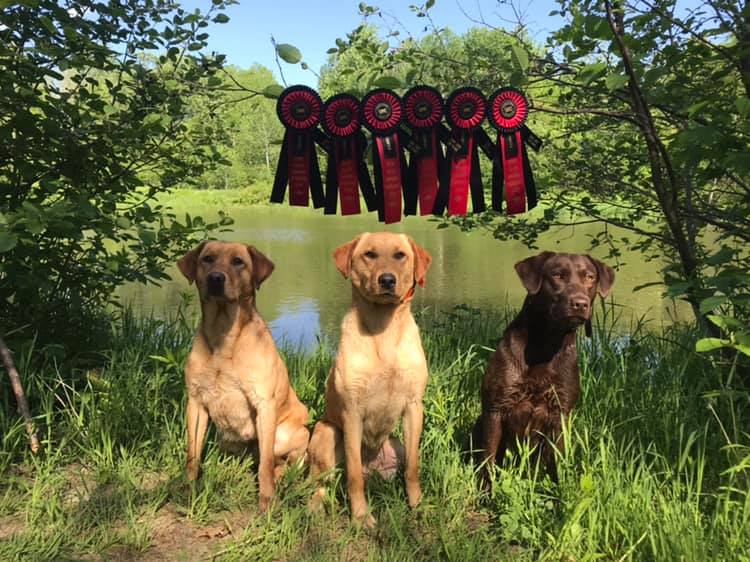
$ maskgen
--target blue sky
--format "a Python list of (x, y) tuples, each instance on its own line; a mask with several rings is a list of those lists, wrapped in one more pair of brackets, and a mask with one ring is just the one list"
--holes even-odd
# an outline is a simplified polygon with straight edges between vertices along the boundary
[[(240, 0), (239, 4), (230, 6), (226, 12), (230, 19), (229, 23), (210, 26), (209, 49), (226, 54), (229, 63), (244, 68), (259, 63), (271, 69), (280, 80), (270, 39), (272, 34), (279, 43), (291, 43), (301, 50), (304, 60), (312, 69), (319, 70), (327, 58), (326, 51), (335, 45), (335, 38), (344, 36), (363, 21), (358, 8), (359, 1), (347, 0)], [(475, 25), (470, 18), (479, 19), (483, 16), (486, 21), (495, 26), (511, 26), (506, 20), (514, 20), (513, 11), (507, 3), (501, 3), (496, 0), (437, 0), (429, 13), (437, 26), (447, 27), (459, 33)], [(408, 32), (417, 37), (424, 35), (425, 18), (417, 18), (408, 6), (424, 0), (370, 0), (369, 4), (379, 7), (384, 15), (383, 19), (375, 18), (374, 22), (399, 29), (402, 37)], [(563, 23), (558, 16), (548, 17), (549, 12), (558, 8), (555, 0), (520, 0), (519, 4), (526, 12), (525, 22), (533, 35), (539, 42)], [(315, 87), (318, 80), (313, 73), (282, 62), (284, 76), (288, 84), (302, 83)], [(184, 0), (185, 8), (206, 10), (210, 5), (210, 0)]]

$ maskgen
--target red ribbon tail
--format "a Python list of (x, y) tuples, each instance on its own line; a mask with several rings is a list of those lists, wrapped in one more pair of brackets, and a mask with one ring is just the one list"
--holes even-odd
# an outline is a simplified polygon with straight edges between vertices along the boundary
[(461, 215), (466, 215), (468, 207), (468, 197), (470, 184), (473, 147), (474, 140), (472, 134), (467, 134), (467, 137), (461, 150), (453, 155), (451, 162), (450, 181), (448, 211), (448, 216)]
[(310, 172), (310, 140), (309, 135), (297, 132), (290, 134), (287, 159), (288, 165), (288, 178), (290, 190), (289, 200), (291, 206), (308, 206), (309, 200)]
[(526, 185), (523, 162), (523, 143), (520, 131), (507, 135), (500, 135), (498, 145), (500, 149), (500, 156), (502, 161), (507, 213), (511, 215), (526, 212)]
[(356, 141), (353, 137), (336, 144), (335, 149), (336, 167), (342, 215), (360, 214), (360, 207), (359, 194), (358, 167), (356, 147)]

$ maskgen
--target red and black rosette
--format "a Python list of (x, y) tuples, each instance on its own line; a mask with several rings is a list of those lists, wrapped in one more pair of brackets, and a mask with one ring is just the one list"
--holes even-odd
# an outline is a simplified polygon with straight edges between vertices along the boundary
[(315, 148), (315, 132), (320, 121), (323, 103), (317, 92), (306, 86), (299, 85), (286, 88), (277, 100), (277, 115), (286, 129), (278, 163), (271, 196), (271, 203), (282, 203), (284, 199), (287, 183), (290, 189), (289, 201), (292, 206), (307, 206), (311, 194), (314, 208), (324, 207), (325, 199)]
[(497, 146), (500, 157), (493, 160), (493, 178), (492, 207), (498, 211), (502, 210), (502, 196), (504, 190), (507, 214), (518, 214), (535, 207), (537, 203), (537, 192), (528, 156), (525, 147), (526, 142), (537, 151), (541, 145), (541, 141), (524, 125), (529, 113), (529, 103), (523, 92), (511, 87), (505, 87), (497, 90), (490, 98), (489, 103), (488, 118), (492, 126), (498, 130)]
[(446, 139), (448, 167), (446, 181), (441, 182), (433, 213), (441, 215), (447, 206), (449, 215), (465, 215), (467, 211), (469, 190), (471, 189), (473, 212), (482, 212), (486, 209), (477, 149), (478, 144), (475, 136), (485, 118), (486, 110), (486, 101), (481, 91), (472, 87), (465, 87), (453, 91), (446, 102), (445, 109), (446, 119), (450, 127), (450, 136)]
[(372, 134), (374, 143), (373, 158), (376, 196), (378, 200), (378, 209), (379, 219), (387, 223), (399, 222), (401, 218), (403, 181), (406, 169), (398, 133), (403, 114), (402, 102), (395, 93), (386, 89), (377, 89), (368, 93), (361, 101), (361, 122)]
[(338, 94), (327, 100), (324, 106), (322, 124), (331, 139), (331, 147), (329, 154), (326, 183), (326, 193), (325, 214), (336, 214), (338, 197), (340, 197), (342, 215), (360, 214), (359, 190), (362, 191), (368, 210), (372, 211), (377, 208), (377, 201), (364, 157), (367, 141), (361, 130), (360, 115), (360, 105), (357, 98), (349, 94)]
[(438, 132), (443, 116), (443, 99), (439, 91), (432, 87), (420, 85), (412, 88), (403, 95), (404, 121), (410, 130), (409, 135), (414, 148), (411, 152), (408, 171), (409, 179), (406, 184), (416, 187), (405, 200), (405, 214), (416, 214), (417, 198), (421, 215), (432, 214), (438, 191), (440, 174), (444, 158)]

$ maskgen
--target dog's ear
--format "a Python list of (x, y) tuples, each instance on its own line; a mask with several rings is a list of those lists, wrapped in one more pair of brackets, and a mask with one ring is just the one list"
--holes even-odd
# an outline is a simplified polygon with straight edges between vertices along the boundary
[(252, 265), (253, 273), (252, 278), (254, 287), (257, 291), (260, 286), (271, 274), (274, 270), (275, 266), (274, 263), (255, 247), (249, 244), (247, 248), (252, 260)]
[(597, 271), (597, 292), (602, 298), (606, 298), (609, 294), (614, 283), (615, 277), (615, 272), (610, 266), (594, 258), (587, 254), (586, 256), (594, 265)]
[(424, 287), (425, 283), (425, 275), (431, 264), (432, 260), (431, 254), (426, 250), (420, 246), (408, 235), (407, 238), (414, 254), (414, 280), (420, 287)]
[(525, 259), (516, 263), (515, 268), (518, 275), (529, 294), (534, 295), (538, 293), (541, 288), (542, 280), (542, 271), (544, 263), (551, 257), (555, 255), (555, 252), (544, 251), (537, 255)]
[(191, 284), (195, 281), (197, 272), (198, 258), (206, 242), (204, 241), (184, 255), (177, 263), (177, 265), (180, 271), (187, 279)]
[(336, 268), (340, 271), (344, 278), (349, 278), (351, 271), (351, 264), (354, 250), (360, 240), (364, 234), (361, 234), (351, 241), (336, 248), (333, 253), (333, 257)]

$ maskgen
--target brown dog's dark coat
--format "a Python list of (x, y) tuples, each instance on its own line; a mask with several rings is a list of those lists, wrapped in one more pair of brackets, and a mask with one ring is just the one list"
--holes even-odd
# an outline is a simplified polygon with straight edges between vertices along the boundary
[(557, 478), (554, 449), (550, 442), (562, 451), (562, 420), (569, 415), (579, 396), (579, 378), (575, 332), (579, 326), (589, 321), (596, 294), (606, 298), (614, 282), (614, 272), (609, 266), (587, 255), (544, 252), (516, 263), (515, 268), (528, 293), (521, 310), (507, 328), (487, 367), (481, 390), (482, 413), (474, 428), (474, 447), (482, 450), (481, 459), (486, 461), (485, 482), (489, 486), (489, 466), (496, 462), (500, 463), (507, 449), (513, 449), (520, 438), (530, 439), (553, 480)]

